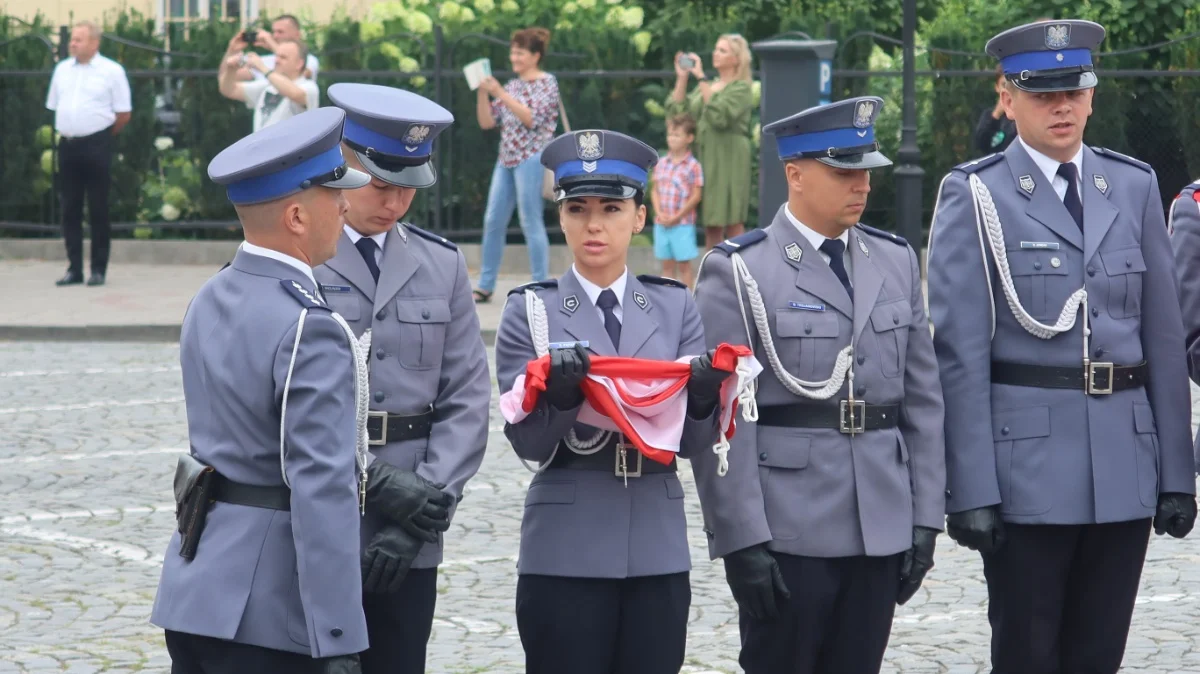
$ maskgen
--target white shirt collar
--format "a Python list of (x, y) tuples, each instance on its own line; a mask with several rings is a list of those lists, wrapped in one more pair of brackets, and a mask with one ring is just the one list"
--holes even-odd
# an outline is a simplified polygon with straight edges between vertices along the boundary
[[(344, 231), (350, 239), (352, 244), (356, 244), (364, 236), (347, 224), (344, 224)], [(382, 232), (384, 233), (375, 234), (368, 237), (376, 242), (381, 252), (383, 251), (385, 242), (386, 240), (387, 232)]]
[[(785, 205), (784, 212), (790, 222), (803, 237), (809, 242), (813, 249), (819, 251), (821, 246), (828, 238), (812, 229), (803, 223), (790, 211), (790, 207)], [(848, 229), (836, 238), (846, 245), (848, 251)]]
[[(1018, 140), (1022, 146), (1045, 176), (1048, 182), (1053, 185), (1055, 179), (1058, 175), (1058, 171), (1060, 162), (1034, 149), (1021, 138), (1018, 135)], [(1070, 163), (1075, 165), (1078, 179), (1081, 183), (1083, 175), (1082, 157), (1083, 151), (1082, 144)]]
[[(574, 275), (594, 306), (598, 306), (597, 301), (600, 293), (607, 288), (602, 288), (581, 276), (573, 263), (571, 270)], [(618, 307), (622, 306), (628, 275), (627, 267), (608, 289), (612, 289), (618, 299)]]
[(319, 290), (311, 266), (296, 258), (278, 251), (257, 246), (244, 240), (239, 247), (247, 253), (264, 257), (278, 261), (288, 265), (300, 271), (312, 282), (314, 290)]

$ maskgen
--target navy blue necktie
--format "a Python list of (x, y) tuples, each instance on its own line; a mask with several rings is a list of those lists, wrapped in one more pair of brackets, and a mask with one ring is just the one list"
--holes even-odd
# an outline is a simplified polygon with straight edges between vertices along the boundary
[(600, 293), (597, 299), (597, 305), (602, 311), (604, 318), (604, 325), (606, 330), (615, 349), (619, 349), (621, 330), (621, 324), (615, 314), (614, 309), (618, 304), (618, 300), (614, 292), (610, 289), (606, 289)]
[(1060, 164), (1057, 174), (1067, 180), (1068, 185), (1063, 201), (1068, 211), (1082, 232), (1083, 229), (1083, 209), (1078, 189), (1078, 173), (1076, 165), (1072, 162)]
[(849, 277), (845, 265), (843, 255), (845, 251), (845, 245), (840, 239), (826, 239), (821, 245), (819, 250), (829, 256), (829, 265), (831, 269), (841, 282), (845, 288), (849, 296), (853, 299), (853, 292)]
[(375, 257), (376, 251), (380, 249), (374, 240), (368, 237), (361, 237), (355, 244), (355, 246), (363, 258), (376, 283), (378, 283), (380, 274), (380, 270)]

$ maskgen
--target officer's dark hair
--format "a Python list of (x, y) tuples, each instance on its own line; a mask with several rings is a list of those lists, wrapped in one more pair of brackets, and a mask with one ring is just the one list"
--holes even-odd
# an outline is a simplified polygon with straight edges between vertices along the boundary
[(550, 30), (537, 26), (518, 30), (513, 32), (510, 41), (511, 45), (524, 49), (538, 56), (538, 63), (540, 64), (545, 55), (551, 36)]
[(298, 32), (301, 28), (300, 22), (296, 16), (289, 14), (284, 14), (279, 16), (275, 20), (275, 22), (287, 20), (293, 24)]

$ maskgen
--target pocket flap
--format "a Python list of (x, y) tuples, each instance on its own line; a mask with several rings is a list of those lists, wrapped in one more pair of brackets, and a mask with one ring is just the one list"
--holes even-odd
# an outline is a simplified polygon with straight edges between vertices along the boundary
[(1049, 406), (1042, 405), (1015, 409), (994, 411), (992, 418), (994, 442), (1000, 442), (1050, 436), (1051, 432)]
[(1136, 433), (1156, 433), (1157, 429), (1153, 411), (1150, 405), (1145, 403), (1134, 403), (1133, 408), (1135, 427)]
[(1122, 249), (1103, 251), (1099, 253), (1107, 275), (1112, 276), (1122, 275), (1130, 273), (1141, 273), (1147, 271), (1140, 247), (1131, 247)]
[(668, 499), (680, 499), (684, 498), (684, 489), (678, 477), (670, 476), (665, 481), (665, 486)]
[(806, 468), (809, 462), (811, 450), (811, 437), (804, 437), (790, 436), (781, 442), (773, 442), (768, 449), (766, 443), (759, 443), (763, 447), (758, 455), (759, 465), (774, 468), (790, 469), (797, 470)]
[(531, 484), (528, 489), (525, 506), (540, 504), (571, 504), (575, 502), (576, 483), (572, 481), (562, 481), (554, 482), (548, 481)]
[(407, 298), (396, 300), (397, 317), (399, 321), (407, 323), (445, 323), (449, 322), (451, 315), (448, 301), (443, 298), (429, 298), (417, 299)]
[(840, 331), (838, 315), (832, 312), (815, 312), (787, 309), (776, 310), (776, 334), (781, 337), (807, 337), (828, 338), (837, 337)]
[[(1007, 250), (1007, 256), (1012, 276), (1053, 275), (1066, 275), (1068, 271), (1066, 256), (1057, 251), (1049, 250), (1017, 250)], [(1058, 266), (1054, 265), (1054, 260), (1058, 260)]]
[(871, 321), (874, 331), (879, 332), (909, 327), (912, 322), (912, 310), (907, 300), (898, 300), (876, 305), (871, 314)]

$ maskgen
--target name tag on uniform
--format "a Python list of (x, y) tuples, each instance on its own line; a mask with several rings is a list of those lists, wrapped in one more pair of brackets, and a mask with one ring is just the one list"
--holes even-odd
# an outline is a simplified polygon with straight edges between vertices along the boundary
[(789, 307), (793, 309), (801, 310), (805, 311), (822, 312), (826, 311), (825, 305), (821, 304), (806, 304), (795, 302), (789, 302)]
[(1058, 250), (1060, 247), (1059, 243), (1055, 242), (1037, 242), (1021, 241), (1019, 246), (1023, 249), (1048, 250)]
[(589, 348), (590, 345), (589, 341), (583, 340), (585, 341), (556, 342), (550, 343), (547, 349), (571, 349), (577, 344), (585, 348)]
[(335, 285), (328, 285), (322, 284), (321, 287), (322, 292), (345, 293), (353, 292), (351, 286)]

